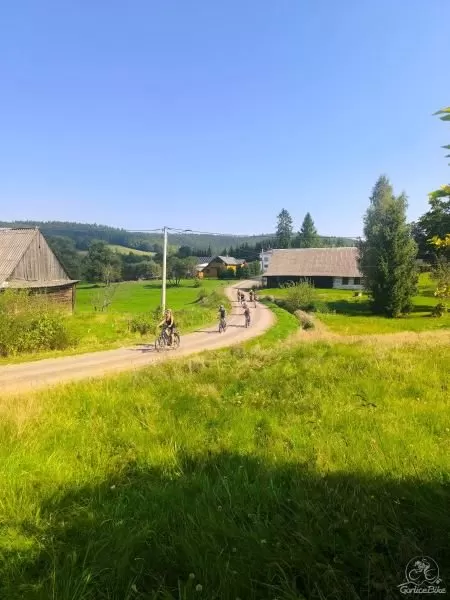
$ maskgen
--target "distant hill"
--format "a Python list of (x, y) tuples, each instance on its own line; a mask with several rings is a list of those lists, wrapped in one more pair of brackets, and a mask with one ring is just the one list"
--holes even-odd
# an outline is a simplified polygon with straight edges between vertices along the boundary
[[(162, 248), (162, 234), (156, 233), (133, 233), (124, 229), (111, 227), (103, 225), (69, 222), (49, 221), (43, 222), (35, 221), (0, 222), (0, 227), (38, 227), (44, 235), (52, 237), (59, 236), (72, 239), (78, 251), (86, 251), (93, 240), (101, 240), (113, 246), (123, 248), (123, 253), (132, 250), (138, 250), (144, 252), (159, 252)], [(201, 234), (187, 233), (169, 233), (169, 244), (174, 247), (189, 246), (193, 254), (199, 256), (210, 256), (220, 254), (226, 249), (231, 250), (247, 245), (254, 247), (261, 244), (266, 247), (274, 246), (273, 239), (275, 234), (263, 234), (250, 236)], [(322, 237), (322, 244), (328, 246), (355, 246), (355, 240), (339, 237), (328, 238)]]
[[(67, 237), (73, 240), (78, 250), (86, 250), (92, 240), (102, 240), (112, 245), (149, 252), (156, 252), (162, 249), (162, 234), (154, 233), (133, 233), (126, 230), (102, 225), (68, 222), (49, 221), (45, 222), (35, 221), (15, 221), (13, 222), (0, 222), (0, 227), (38, 227), (47, 236), (56, 236)], [(169, 233), (169, 242), (171, 246), (190, 246), (196, 252), (206, 253), (210, 249), (210, 255), (223, 253), (224, 248), (235, 247), (245, 243), (252, 245), (262, 241), (271, 239), (272, 235), (246, 236), (238, 236), (184, 233), (176, 234)]]

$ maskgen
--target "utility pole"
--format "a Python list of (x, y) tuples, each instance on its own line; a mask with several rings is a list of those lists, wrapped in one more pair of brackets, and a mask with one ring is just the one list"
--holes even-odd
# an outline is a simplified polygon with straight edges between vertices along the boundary
[(168, 241), (167, 228), (168, 227), (164, 226), (163, 231), (164, 236), (163, 251), (162, 279), (162, 293), (161, 300), (162, 310), (164, 314), (166, 307), (166, 294), (167, 272), (167, 249)]

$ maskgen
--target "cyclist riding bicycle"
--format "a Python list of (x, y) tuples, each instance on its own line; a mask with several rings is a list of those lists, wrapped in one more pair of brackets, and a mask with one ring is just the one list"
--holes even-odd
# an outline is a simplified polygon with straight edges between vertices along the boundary
[(254, 292), (252, 288), (249, 293), (249, 298), (250, 302), (253, 302), (254, 298)]
[(247, 304), (244, 301), (243, 305), (246, 324), (250, 324), (250, 310)]
[(219, 310), (219, 315), (220, 323), (223, 329), (224, 331), (226, 327), (226, 310), (224, 306), (222, 305), (220, 305)]
[(168, 345), (171, 345), (173, 340), (173, 334), (175, 327), (175, 323), (172, 310), (166, 309), (164, 315), (164, 319), (158, 325), (158, 327), (163, 327), (163, 330), (167, 332), (168, 338)]

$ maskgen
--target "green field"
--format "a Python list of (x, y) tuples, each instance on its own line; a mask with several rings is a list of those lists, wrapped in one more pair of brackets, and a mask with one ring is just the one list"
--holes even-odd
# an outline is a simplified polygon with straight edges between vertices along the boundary
[[(109, 349), (142, 341), (140, 334), (129, 332), (130, 321), (136, 316), (153, 313), (161, 304), (161, 281), (146, 281), (142, 282), (126, 282), (117, 284), (110, 306), (104, 313), (94, 308), (101, 303), (105, 293), (105, 287), (101, 285), (81, 284), (77, 286), (76, 297), (76, 307), (74, 315), (66, 317), (66, 322), (72, 337), (79, 342), (65, 350), (3, 358), (0, 359), (0, 364), (4, 364), (57, 356)], [(210, 293), (215, 290), (222, 295), (226, 283), (215, 280), (205, 280), (200, 288), (194, 287), (194, 280), (184, 280), (177, 286), (168, 286), (166, 306), (174, 310), (176, 320), (182, 335), (199, 327), (214, 323), (217, 318), (219, 297), (214, 305), (206, 305), (196, 302), (201, 289)], [(149, 334), (149, 338), (154, 341), (154, 334)], [(225, 301), (223, 296), (220, 300)]]
[(113, 244), (108, 244), (108, 248), (114, 252), (116, 252), (120, 254), (129, 254), (130, 252), (137, 255), (144, 256), (152, 256), (155, 254), (154, 252), (138, 250), (138, 249), (131, 248), (124, 246)]
[[(332, 331), (344, 335), (358, 335), (382, 333), (393, 333), (403, 331), (417, 331), (445, 329), (450, 328), (450, 312), (441, 318), (434, 318), (429, 315), (433, 308), (440, 300), (433, 296), (434, 285), (428, 274), (422, 274), (419, 280), (418, 293), (414, 300), (414, 308), (412, 314), (396, 319), (390, 319), (372, 315), (370, 310), (368, 297), (356, 298), (353, 291), (328, 289), (317, 289), (317, 296), (324, 301), (331, 312), (327, 314), (320, 314), (316, 316)], [(264, 289), (264, 294), (272, 295), (277, 298), (285, 296), (288, 292), (288, 288)]]
[(414, 556), (431, 555), (441, 567), (444, 583), (450, 558), (448, 535), (450, 524), (450, 406), (448, 356), (441, 348), (412, 346), (396, 348), (324, 343), (296, 345), (282, 341), (296, 326), (294, 317), (277, 309), (279, 324), (262, 338), (247, 345), (174, 362), (132, 374), (59, 388), (19, 400), (0, 400), (0, 488), (0, 597), (10, 600), (159, 600), (204, 598), (222, 600), (251, 600), (398, 599), (406, 565)]

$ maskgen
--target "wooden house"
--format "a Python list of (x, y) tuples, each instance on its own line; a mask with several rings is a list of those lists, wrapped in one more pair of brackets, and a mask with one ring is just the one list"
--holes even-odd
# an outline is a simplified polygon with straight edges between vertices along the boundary
[(25, 289), (33, 293), (46, 293), (51, 300), (73, 311), (75, 300), (75, 288), (77, 281), (70, 279), (65, 270), (49, 246), (42, 234), (37, 228), (33, 229), (0, 229), (0, 291), (7, 289)]
[(211, 278), (218, 278), (221, 272), (225, 271), (230, 269), (236, 272), (237, 268), (245, 265), (245, 260), (226, 256), (217, 256), (212, 258), (208, 264), (201, 269), (202, 277)]

